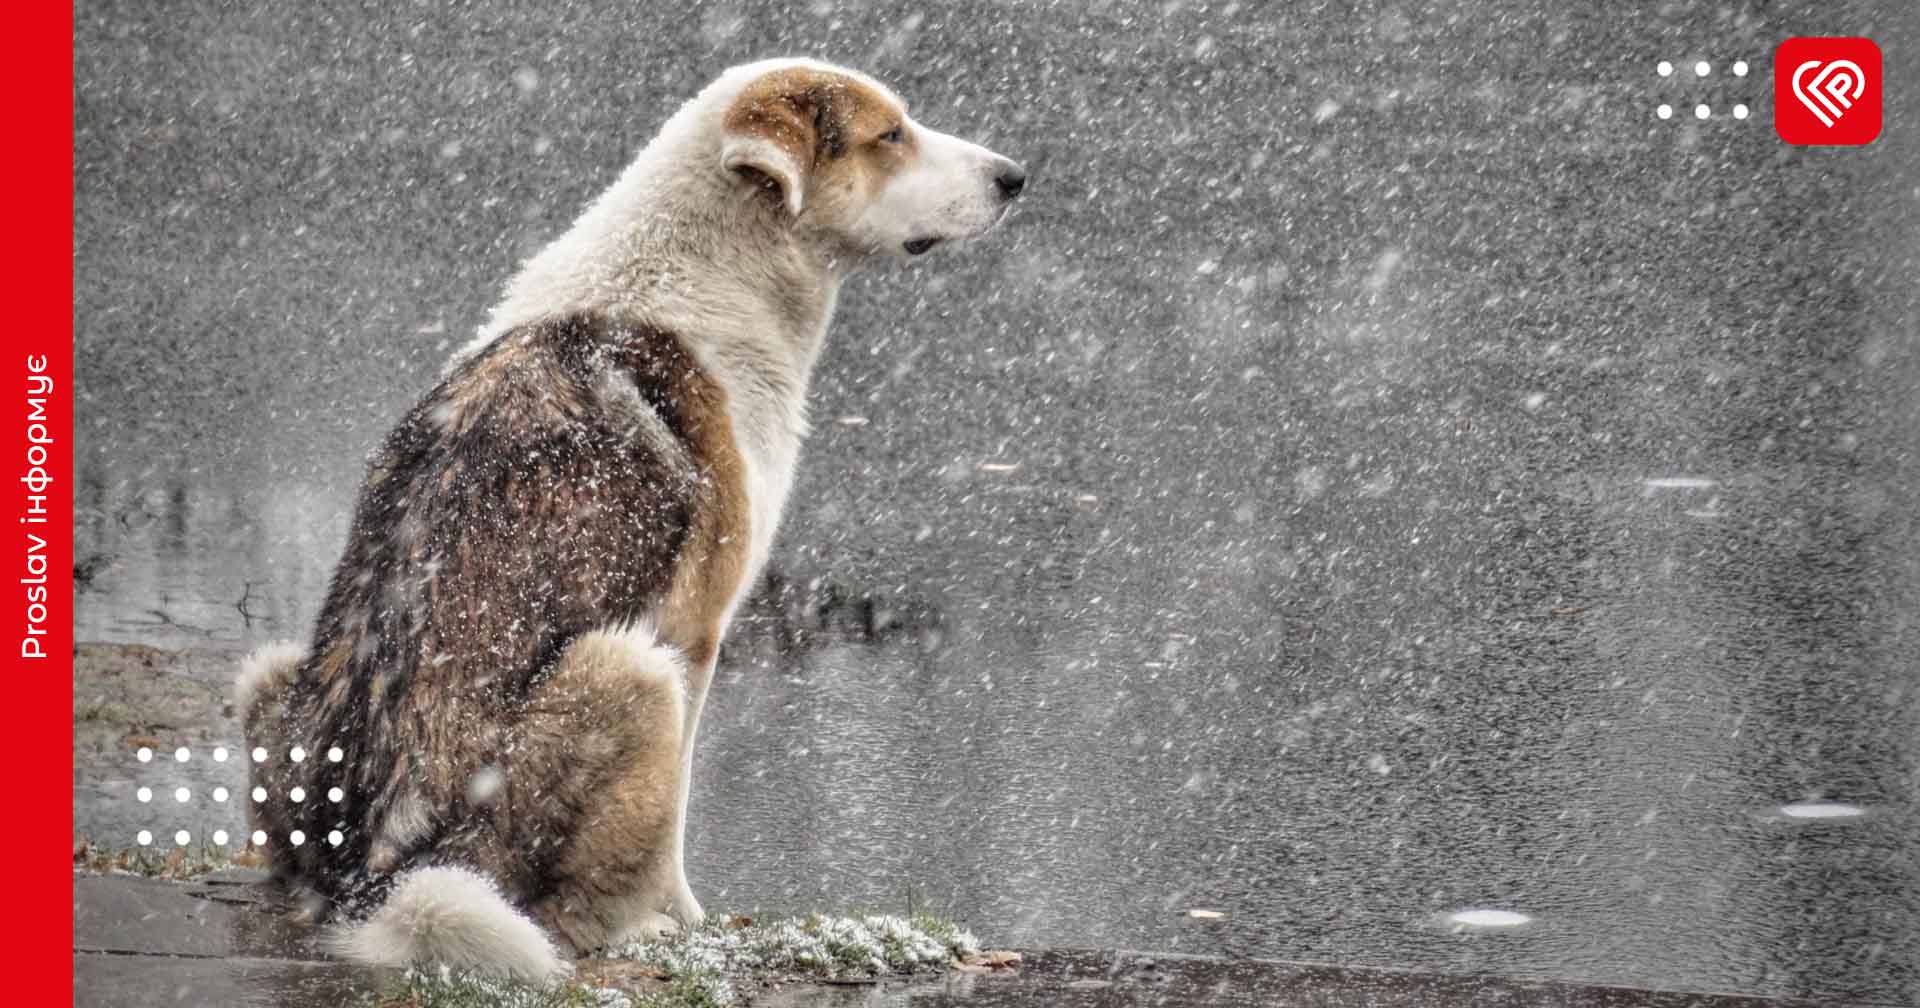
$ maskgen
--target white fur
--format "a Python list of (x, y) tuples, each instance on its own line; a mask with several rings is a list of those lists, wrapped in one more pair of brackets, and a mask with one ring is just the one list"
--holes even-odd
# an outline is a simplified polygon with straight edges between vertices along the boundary
[(905, 242), (916, 239), (965, 239), (983, 234), (1002, 220), (1011, 204), (998, 194), (994, 177), (1013, 166), (1010, 161), (976, 144), (930, 129), (908, 118), (903, 127), (913, 138), (918, 152), (912, 168), (893, 177), (877, 198), (867, 205), (859, 219), (859, 229), (869, 243), (889, 251), (903, 250)]
[(541, 927), (514, 909), (488, 879), (472, 870), (456, 867), (432, 867), (409, 872), (398, 879), (383, 906), (366, 920), (337, 930), (332, 937), (333, 949), (345, 958), (372, 965), (397, 967), (437, 964), (483, 976), (545, 983), (571, 974), (571, 964), (563, 961)]
[(244, 720), (263, 690), (273, 690), (285, 685), (305, 656), (305, 647), (293, 641), (280, 641), (260, 647), (243, 659), (234, 684), (234, 705), (239, 717)]

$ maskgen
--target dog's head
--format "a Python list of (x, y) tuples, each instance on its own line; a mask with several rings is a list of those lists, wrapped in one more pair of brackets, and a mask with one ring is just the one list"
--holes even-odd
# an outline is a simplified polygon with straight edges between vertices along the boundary
[(943, 241), (976, 237), (996, 225), (1025, 185), (1025, 172), (1018, 164), (987, 149), (916, 123), (893, 91), (857, 72), (807, 60), (775, 60), (733, 68), (714, 87), (718, 171), (724, 172), (800, 234), (840, 255), (920, 255)]

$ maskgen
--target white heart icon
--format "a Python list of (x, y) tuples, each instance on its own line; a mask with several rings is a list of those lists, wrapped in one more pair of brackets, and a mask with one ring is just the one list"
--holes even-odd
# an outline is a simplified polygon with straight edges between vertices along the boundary
[[(1803, 61), (1794, 71), (1789, 82), (1795, 97), (1804, 105), (1827, 127), (1831, 128), (1863, 93), (1865, 88), (1865, 74), (1857, 64), (1849, 60), (1834, 60), (1822, 66), (1822, 60)], [(1803, 85), (1804, 76), (1816, 70), (1814, 77)]]

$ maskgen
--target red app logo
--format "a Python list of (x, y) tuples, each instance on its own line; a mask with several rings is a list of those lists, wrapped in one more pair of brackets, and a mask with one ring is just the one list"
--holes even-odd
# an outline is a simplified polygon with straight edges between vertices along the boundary
[(1871, 39), (1856, 37), (1796, 37), (1785, 40), (1776, 50), (1774, 62), (1774, 114), (1776, 133), (1788, 143), (1804, 145), (1862, 145), (1874, 141), (1882, 129), (1882, 92), (1881, 51)]

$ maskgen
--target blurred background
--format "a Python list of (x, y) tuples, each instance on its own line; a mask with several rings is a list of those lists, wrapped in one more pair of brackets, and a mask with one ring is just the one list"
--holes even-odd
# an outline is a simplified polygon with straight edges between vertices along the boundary
[[(195, 649), (185, 676), (216, 685), (244, 645), (306, 633), (339, 552), (366, 454), (472, 333), (516, 263), (559, 234), (680, 102), (729, 63), (799, 53), (855, 65), (897, 85), (921, 120), (1019, 158), (1032, 172), (1028, 198), (996, 235), (850, 282), (814, 388), (815, 424), (767, 583), (731, 637), (699, 744), (689, 871), (709, 910), (936, 907), (998, 945), (1101, 945), (1771, 994), (1920, 999), (1920, 435), (1920, 15), (1912, 3), (1163, 2), (459, 3), (87, 3), (75, 9), (78, 640)], [(1793, 34), (1871, 35), (1885, 53), (1886, 130), (1860, 149), (1789, 148), (1772, 133), (1772, 48)], [(76, 768), (76, 830), (126, 844), (137, 768), (122, 754)]]

